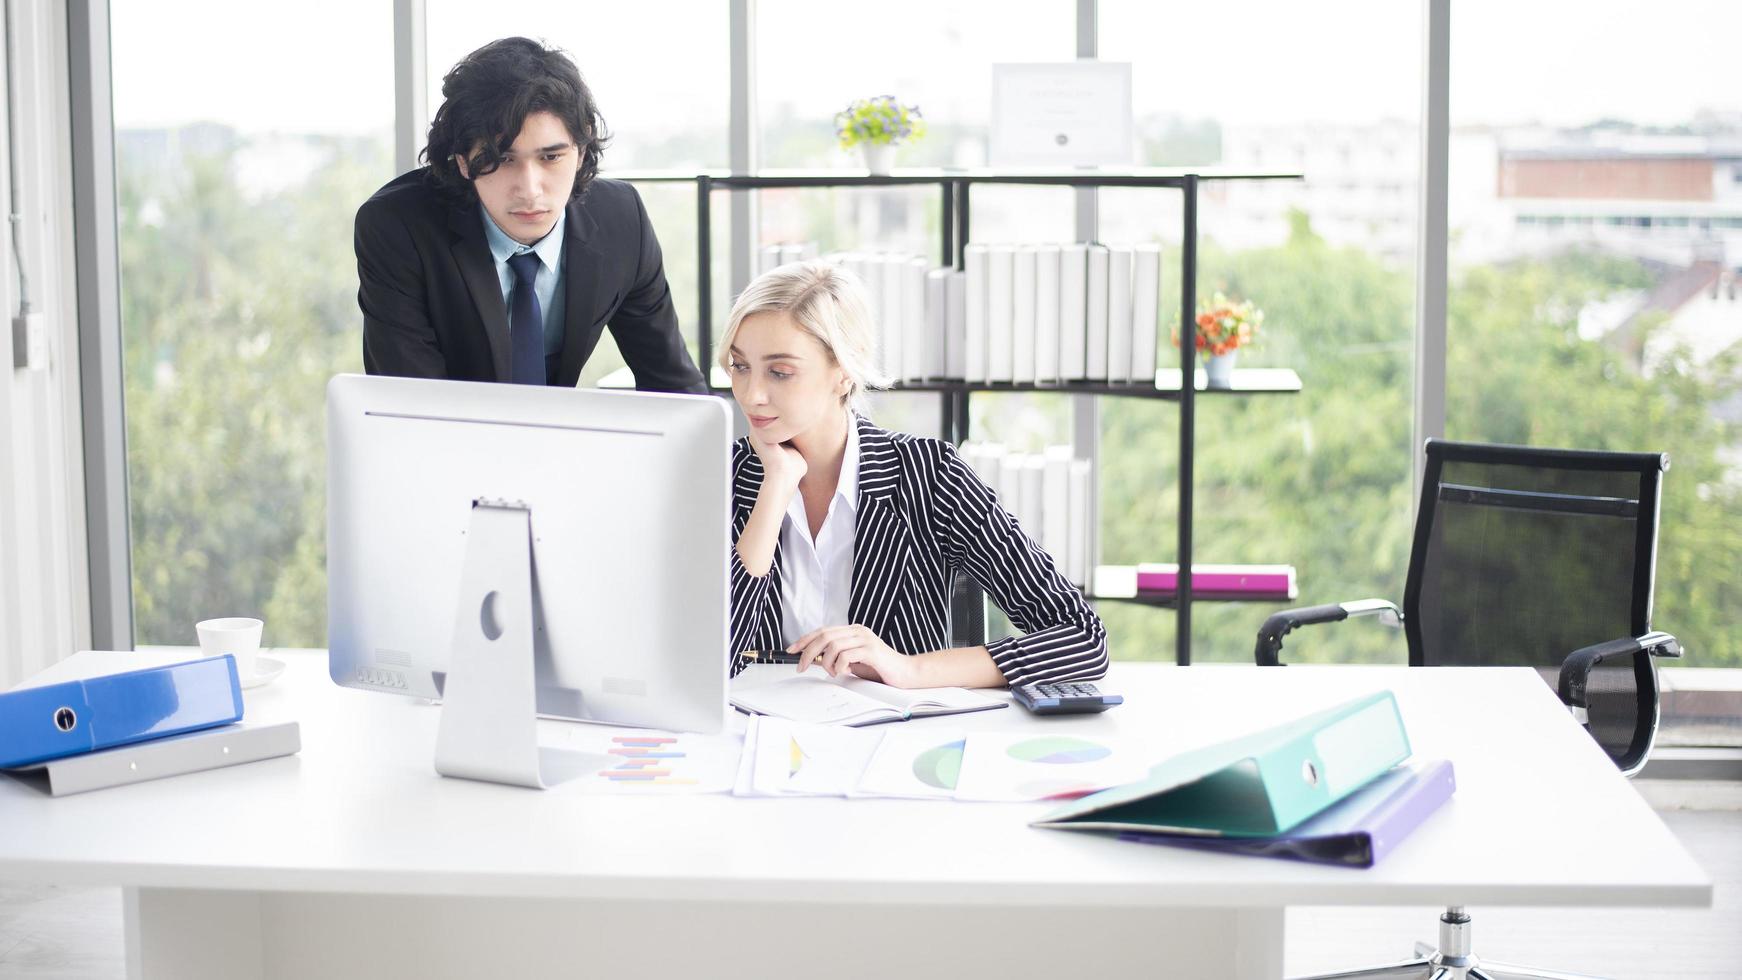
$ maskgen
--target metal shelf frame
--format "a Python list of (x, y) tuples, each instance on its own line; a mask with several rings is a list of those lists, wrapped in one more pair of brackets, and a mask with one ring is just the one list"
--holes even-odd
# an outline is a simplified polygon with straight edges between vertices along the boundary
[[(772, 188), (879, 188), (934, 185), (938, 190), (941, 209), (940, 261), (961, 270), (971, 227), (971, 189), (976, 185), (1019, 185), (1082, 188), (1116, 187), (1170, 189), (1182, 194), (1180, 323), (1195, 322), (1196, 299), (1199, 186), (1209, 181), (1299, 180), (1301, 174), (1144, 169), (1125, 172), (1077, 171), (1056, 173), (961, 170), (918, 170), (879, 175), (833, 172), (802, 172), (753, 174), (704, 173), (693, 176), (624, 173), (608, 175), (631, 182), (695, 182), (698, 250), (698, 353), (701, 363), (711, 365), (713, 350), (712, 255), (712, 201), (715, 191)], [(941, 432), (957, 445), (968, 437), (968, 399), (972, 392), (1041, 392), (1118, 397), (1139, 397), (1177, 401), (1180, 407), (1177, 563), (1181, 570), (1178, 594), (1169, 601), (1143, 604), (1176, 610), (1176, 663), (1190, 665), (1191, 619), (1193, 601), (1221, 601), (1221, 596), (1195, 596), (1191, 587), (1195, 422), (1198, 384), (1180, 384), (1187, 371), (1196, 378), (1195, 350), (1181, 343), (1179, 372), (1168, 386), (1095, 382), (1044, 384), (968, 383), (949, 379), (900, 383), (893, 390), (942, 394)], [(1205, 393), (1232, 395), (1299, 392), (1300, 382), (1272, 374), (1268, 380)]]

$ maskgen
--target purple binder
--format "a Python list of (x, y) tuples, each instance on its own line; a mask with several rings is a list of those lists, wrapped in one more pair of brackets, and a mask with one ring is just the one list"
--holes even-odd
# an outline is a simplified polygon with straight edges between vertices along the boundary
[(1118, 835), (1121, 840), (1367, 868), (1378, 862), (1456, 791), (1452, 763), (1446, 759), (1403, 763), (1374, 779), (1370, 784), (1283, 835), (1262, 837), (1213, 837), (1164, 832), (1149, 833), (1125, 832)]

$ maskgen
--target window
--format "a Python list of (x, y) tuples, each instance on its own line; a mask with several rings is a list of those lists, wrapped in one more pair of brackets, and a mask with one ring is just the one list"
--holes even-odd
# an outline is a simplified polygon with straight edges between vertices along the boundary
[[(1377, 596), (1401, 601), (1413, 512), (1411, 439), (1416, 189), (1419, 171), (1420, 5), (1370, 1), (1341, 7), (1343, 28), (1327, 32), (1320, 8), (1251, 2), (1198, 6), (1102, 0), (1100, 57), (1133, 63), (1136, 118), (1144, 164), (1303, 172), (1302, 182), (1201, 185), (1198, 296), (1220, 291), (1251, 300), (1267, 314), (1260, 344), (1238, 353), (1238, 366), (1292, 367), (1302, 377), (1302, 394), (1246, 397), (1202, 396), (1196, 402), (1194, 560), (1198, 563), (1289, 563), (1297, 568), (1301, 605)], [(1178, 411), (1170, 405), (1108, 399), (1102, 408), (1101, 553), (1109, 565), (1174, 560), (1177, 539)], [(1178, 322), (1180, 195), (1168, 192), (1102, 191), (1100, 232), (1106, 241), (1163, 241), (1163, 323)], [(1258, 627), (1275, 606), (1200, 602), (1193, 608), (1193, 661), (1248, 661)], [(1332, 633), (1291, 635), (1289, 660), (1405, 660), (1402, 635), (1364, 622)], [(1153, 609), (1102, 604), (1117, 658), (1173, 658), (1175, 616)], [(1178, 352), (1162, 335), (1162, 363), (1176, 366)]]
[[(325, 642), (324, 388), (333, 373), (362, 370), (351, 223), (357, 206), (392, 175), (390, 141), (393, 107), (391, 6), (322, 2), (272, 7), (242, 6), (208, 0), (169, 0), (153, 4), (115, 3), (111, 8), (124, 376), (137, 643), (189, 644), (195, 621), (219, 615), (261, 615), (271, 646), (322, 646)], [(197, 22), (210, 36), (239, 42), (201, 46), (198, 58), (164, 56), (185, 47), (185, 25)]]
[[(1742, 216), (1742, 201), (1719, 180), (1742, 133), (1742, 75), (1729, 41), (1742, 31), (1742, 7), (1713, 0), (1675, 0), (1638, 19), (1631, 5), (1612, 0), (1568, 10), (1483, 0), (1459, 5), (1452, 20), (1452, 245), (1447, 377), (1448, 434), (1454, 439), (1669, 453), (1673, 462), (1663, 485), (1653, 625), (1679, 636), (1687, 655), (1676, 667), (1742, 667), (1742, 641), (1733, 626), (1742, 616), (1742, 435), (1742, 351), (1735, 313), (1717, 290), (1724, 268), (1742, 264), (1742, 241), (1720, 230)], [(1665, 741), (1742, 741), (1742, 722), (1733, 715), (1716, 728), (1686, 716), (1669, 677), (1664, 705)], [(1553, 220), (1525, 235), (1508, 216), (1522, 207), (1597, 215), (1595, 222)], [(1625, 33), (1609, 28), (1628, 17)]]

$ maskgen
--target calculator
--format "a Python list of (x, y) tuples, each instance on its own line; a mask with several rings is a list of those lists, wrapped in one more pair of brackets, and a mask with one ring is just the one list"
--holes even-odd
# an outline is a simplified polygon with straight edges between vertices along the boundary
[(1122, 696), (1102, 694), (1091, 682), (1045, 682), (1013, 687), (1012, 691), (1016, 701), (1031, 712), (1040, 715), (1091, 713), (1104, 711), (1123, 702)]

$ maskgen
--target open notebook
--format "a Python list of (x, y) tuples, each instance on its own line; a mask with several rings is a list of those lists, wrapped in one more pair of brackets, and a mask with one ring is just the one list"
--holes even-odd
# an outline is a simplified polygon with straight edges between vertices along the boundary
[(855, 677), (833, 678), (815, 667), (800, 675), (791, 665), (759, 665), (748, 668), (731, 682), (730, 702), (744, 710), (810, 724), (837, 724), (855, 727), (936, 715), (946, 715), (1007, 707), (1008, 702), (961, 688), (941, 688), (906, 690)]

